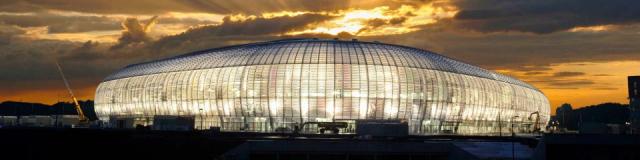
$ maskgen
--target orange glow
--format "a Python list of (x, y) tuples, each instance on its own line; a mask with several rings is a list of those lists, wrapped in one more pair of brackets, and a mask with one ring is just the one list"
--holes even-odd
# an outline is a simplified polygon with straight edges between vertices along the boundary
[[(39, 103), (49, 104), (53, 104), (61, 101), (64, 102), (70, 102), (72, 101), (67, 91), (61, 83), (62, 88), (56, 89), (31, 90), (22, 91), (15, 93), (0, 93), (0, 102), (9, 101), (34, 102)], [(80, 100), (93, 100), (94, 98), (96, 86), (88, 87), (78, 89), (74, 89), (74, 95)]]
[[(506, 70), (499, 70), (499, 72), (514, 76), (537, 87), (549, 98), (552, 109), (552, 114), (555, 114), (555, 109), (563, 103), (569, 103), (575, 108), (598, 104), (606, 102), (612, 102), (628, 104), (627, 80), (627, 76), (634, 75), (640, 75), (640, 61), (615, 61), (611, 62), (598, 62), (566, 63), (558, 64), (551, 66), (551, 70), (543, 71), (544, 73), (533, 75), (525, 75), (526, 72), (522, 72)], [(544, 82), (545, 80), (566, 81), (593, 82), (587, 84), (555, 86)], [(553, 78), (552, 74), (558, 72), (583, 72), (584, 75), (557, 78)]]

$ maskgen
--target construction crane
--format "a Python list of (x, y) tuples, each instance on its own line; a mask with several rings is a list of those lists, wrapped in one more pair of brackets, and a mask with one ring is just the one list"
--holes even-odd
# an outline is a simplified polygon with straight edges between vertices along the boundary
[(65, 77), (62, 69), (58, 62), (56, 60), (56, 64), (59, 72), (69, 93), (72, 99), (76, 110), (78, 114), (78, 118), (80, 123), (83, 124), (85, 124), (89, 121), (88, 120), (85, 115), (81, 108), (81, 107), (77, 99), (74, 95), (66, 78)]
[(536, 133), (534, 132), (538, 132), (540, 131), (539, 122), (540, 116), (538, 111), (534, 111), (536, 112), (532, 112), (529, 116), (528, 119), (531, 120), (532, 120), (532, 117), (535, 113), (536, 117), (533, 128), (533, 132)]

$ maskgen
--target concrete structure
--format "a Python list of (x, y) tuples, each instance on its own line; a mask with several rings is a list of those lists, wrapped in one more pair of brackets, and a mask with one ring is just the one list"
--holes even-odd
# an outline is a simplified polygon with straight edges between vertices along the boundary
[(152, 129), (157, 130), (162, 130), (181, 131), (188, 131), (193, 130), (195, 125), (194, 124), (195, 121), (194, 116), (154, 116), (154, 121), (153, 119), (154, 124), (152, 128)]
[(356, 134), (360, 136), (383, 137), (404, 137), (408, 135), (408, 124), (405, 122), (397, 120), (356, 120)]
[(54, 125), (60, 127), (73, 127), (79, 124), (79, 122), (78, 115), (54, 115), (50, 117), (52, 117)]
[(18, 124), (17, 117), (18, 116), (0, 116), (0, 127), (12, 126), (16, 126)]
[[(151, 125), (154, 116), (195, 116), (195, 128), (219, 127), (224, 131), (272, 132), (282, 128), (294, 128), (308, 122), (345, 122), (354, 126), (356, 120), (400, 120), (408, 122), (409, 134), (416, 135), (449, 134), (480, 135), (496, 135), (510, 132), (511, 126), (515, 126), (515, 132), (530, 132), (535, 121), (527, 118), (531, 113), (540, 112), (539, 126), (544, 129), (549, 119), (549, 102), (542, 92), (530, 85), (514, 78), (458, 61), (429, 51), (403, 46), (371, 42), (307, 39), (292, 39), (231, 46), (205, 50), (165, 59), (130, 65), (108, 76), (97, 88), (95, 100), (96, 113), (101, 120), (109, 121), (113, 118), (133, 119), (134, 125), (139, 121)], [(341, 129), (339, 133), (349, 133)]]
[(39, 115), (30, 115), (28, 116), (20, 116), (18, 122), (20, 126), (37, 127), (50, 127), (54, 125), (54, 122), (52, 117), (51, 116)]
[(77, 115), (27, 115), (23, 116), (0, 116), (0, 126), (7, 127), (13, 127), (17, 126), (28, 127), (65, 127), (69, 128), (73, 127), (79, 123)]
[[(129, 116), (113, 116), (109, 117), (107, 126), (112, 128), (125, 129), (132, 129), (136, 127), (138, 125), (143, 125), (146, 123), (140, 123), (140, 118), (137, 118)], [(142, 118), (146, 120), (146, 121), (150, 121), (151, 120), (147, 120), (147, 118)]]

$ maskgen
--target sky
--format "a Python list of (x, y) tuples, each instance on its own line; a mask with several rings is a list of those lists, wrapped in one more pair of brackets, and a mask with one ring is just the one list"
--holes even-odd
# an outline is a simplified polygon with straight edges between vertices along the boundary
[(356, 39), (403, 45), (432, 51), (468, 63), (521, 79), (539, 88), (551, 100), (552, 112), (563, 103), (569, 103), (577, 107), (609, 102), (628, 103), (626, 88), (626, 76), (640, 74), (640, 1), (632, 0), (348, 0), (144, 0), (1, 0), (0, 5), (0, 92), (0, 101), (25, 101), (49, 104), (70, 99), (55, 66), (56, 60), (60, 63), (78, 99), (93, 99), (96, 87), (108, 75), (129, 64), (170, 57), (198, 50), (237, 44), (300, 37)]

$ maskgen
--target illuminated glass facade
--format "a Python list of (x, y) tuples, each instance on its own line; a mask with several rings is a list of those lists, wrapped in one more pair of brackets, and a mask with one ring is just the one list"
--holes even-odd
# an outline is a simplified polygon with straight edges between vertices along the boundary
[[(171, 58), (127, 66), (106, 78), (97, 88), (95, 100), (96, 113), (102, 121), (117, 117), (135, 118), (137, 123), (151, 125), (154, 115), (186, 115), (195, 116), (196, 128), (220, 127), (224, 131), (240, 131), (273, 132), (278, 128), (291, 128), (304, 122), (318, 122), (335, 121), (352, 123), (358, 119), (386, 119), (403, 120), (408, 122), (411, 134), (422, 135), (439, 134), (494, 135), (500, 133), (510, 133), (513, 125), (515, 133), (530, 132), (537, 117), (534, 113), (539, 113), (539, 128), (545, 128), (550, 109), (548, 100), (538, 89), (516, 79), (448, 58), (428, 51), (402, 46), (370, 42), (305, 39), (295, 39), (248, 44), (219, 48), (191, 53)], [(353, 132), (353, 125), (340, 132)]]

